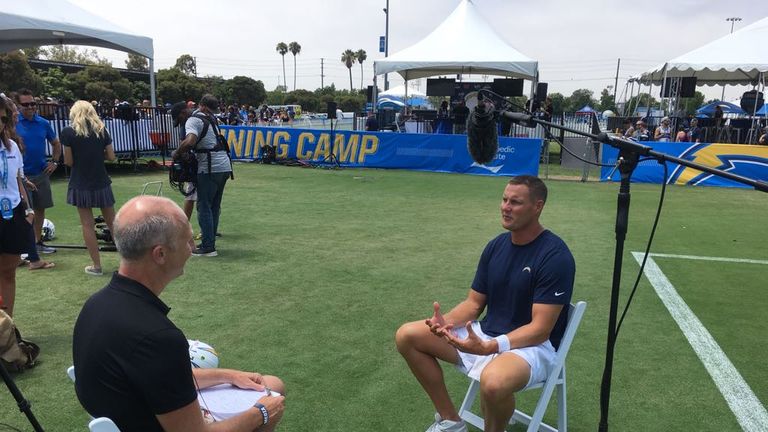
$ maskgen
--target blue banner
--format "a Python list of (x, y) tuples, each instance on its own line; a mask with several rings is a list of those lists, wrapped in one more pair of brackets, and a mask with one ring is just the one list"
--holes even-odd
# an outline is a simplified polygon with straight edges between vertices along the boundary
[[(752, 179), (768, 181), (768, 147), (753, 145), (655, 142), (643, 142), (642, 144), (650, 146), (656, 151)], [(727, 187), (751, 187), (737, 182), (716, 176), (691, 168), (668, 162), (668, 178), (664, 179), (663, 166), (654, 160), (648, 160), (639, 163), (631, 178), (632, 182), (655, 183), (660, 184), (663, 180), (669, 184), (714, 186)], [(618, 150), (610, 146), (603, 145), (602, 163), (614, 165), (618, 156)], [(604, 167), (601, 170), (601, 181), (609, 180), (608, 175), (612, 174), (610, 180), (620, 181), (618, 170)]]
[(383, 168), (402, 169), (498, 176), (537, 175), (542, 139), (500, 137), (498, 152), (494, 160), (484, 165), (478, 164), (472, 160), (468, 152), (466, 135), (419, 134), (353, 131), (337, 131), (250, 126), (220, 126), (230, 145), (233, 159), (255, 160), (261, 157), (261, 148), (268, 144), (275, 146), (278, 159), (299, 159), (318, 164), (328, 157), (333, 143), (333, 152), (342, 167)]

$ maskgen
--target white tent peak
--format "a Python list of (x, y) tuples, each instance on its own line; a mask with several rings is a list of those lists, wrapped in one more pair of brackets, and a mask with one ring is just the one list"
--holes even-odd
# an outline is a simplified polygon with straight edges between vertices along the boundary
[(768, 58), (766, 54), (766, 44), (768, 44), (768, 16), (729, 34), (659, 65), (635, 78), (644, 83), (661, 83), (666, 73), (666, 77), (697, 77), (697, 85), (740, 84), (756, 84), (759, 80), (760, 74), (768, 71)]
[(6, 1), (0, 13), (0, 53), (16, 49), (43, 45), (62, 44), (96, 46), (130, 52), (152, 59), (154, 55), (152, 38), (137, 35), (65, 0), (28, 0), (24, 1)]
[(456, 74), (483, 74), (535, 79), (538, 63), (510, 46), (490, 25), (479, 13), (471, 0), (463, 0), (443, 22), (421, 41), (386, 58), (374, 62), (374, 70), (376, 75), (392, 72), (397, 72), (407, 80), (439, 75)]

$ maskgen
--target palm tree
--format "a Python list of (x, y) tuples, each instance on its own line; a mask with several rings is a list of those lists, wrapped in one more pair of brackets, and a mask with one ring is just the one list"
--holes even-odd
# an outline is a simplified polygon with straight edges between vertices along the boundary
[(284, 57), (285, 55), (288, 51), (288, 46), (283, 42), (279, 42), (276, 46), (276, 50), (282, 57), (283, 70), (284, 86), (285, 91), (287, 91), (286, 75), (285, 70), (285, 66)]
[(355, 54), (357, 60), (361, 67), (361, 91), (363, 88), (363, 63), (367, 58), (367, 54), (365, 50), (363, 49), (359, 49)]
[(349, 70), (350, 86), (350, 92), (353, 92), (352, 77), (351, 69), (352, 65), (356, 62), (356, 55), (354, 51), (347, 49), (342, 54), (341, 60)]
[(294, 81), (293, 86), (295, 92), (296, 89), (296, 55), (300, 53), (301, 49), (301, 45), (297, 42), (293, 41), (295, 42), (291, 42), (288, 46), (288, 50), (293, 54), (294, 60)]

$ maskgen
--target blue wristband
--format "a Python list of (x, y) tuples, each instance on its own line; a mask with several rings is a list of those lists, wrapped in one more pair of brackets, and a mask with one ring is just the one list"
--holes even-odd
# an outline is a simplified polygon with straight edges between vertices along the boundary
[(262, 426), (267, 425), (269, 420), (269, 415), (268, 411), (264, 405), (258, 402), (254, 403), (254, 407), (258, 408), (261, 412), (263, 419), (263, 421)]

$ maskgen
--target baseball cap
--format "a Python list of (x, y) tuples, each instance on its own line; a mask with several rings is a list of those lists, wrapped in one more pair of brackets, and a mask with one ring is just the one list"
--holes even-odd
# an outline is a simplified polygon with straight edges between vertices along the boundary
[(179, 125), (179, 116), (183, 110), (187, 108), (187, 103), (185, 102), (177, 102), (171, 107), (170, 112), (171, 116), (173, 120), (173, 126), (176, 127)]

